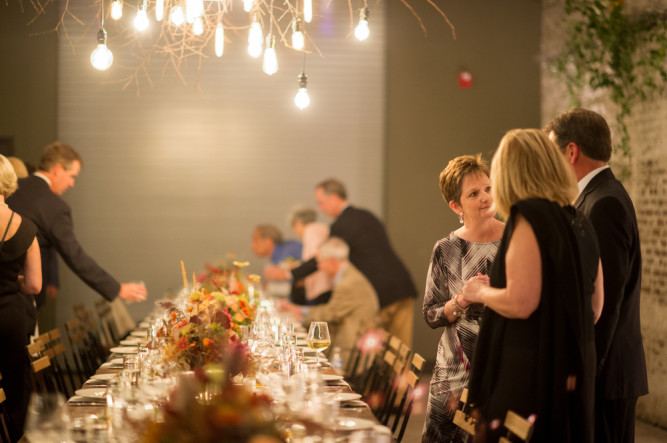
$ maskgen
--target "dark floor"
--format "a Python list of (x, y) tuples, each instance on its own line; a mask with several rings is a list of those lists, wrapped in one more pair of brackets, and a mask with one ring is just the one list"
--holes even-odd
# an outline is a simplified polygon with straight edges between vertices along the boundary
[[(636, 422), (635, 443), (663, 443), (667, 442), (667, 430), (651, 425), (638, 420)], [(403, 443), (416, 443), (421, 441), (421, 435), (424, 422), (424, 414), (426, 403), (426, 398), (424, 398), (420, 407), (416, 407), (410, 419), (403, 439)], [(424, 374), (421, 381), (427, 385), (425, 391), (428, 396), (428, 384), (430, 381), (430, 374)]]

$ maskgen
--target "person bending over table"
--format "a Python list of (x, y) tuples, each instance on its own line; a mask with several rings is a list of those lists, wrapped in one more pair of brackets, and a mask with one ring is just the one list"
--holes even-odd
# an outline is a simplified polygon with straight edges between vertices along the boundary
[(346, 367), (350, 353), (356, 344), (357, 340), (363, 333), (377, 325), (379, 312), (379, 305), (376, 293), (373, 287), (363, 274), (349, 261), (349, 247), (341, 238), (331, 237), (321, 246), (317, 256), (318, 268), (328, 275), (333, 282), (333, 289), (331, 297), (328, 303), (307, 307), (303, 307), (289, 303), (283, 303), (281, 308), (292, 313), (297, 321), (301, 321), (306, 325), (314, 321), (327, 321), (332, 339), (332, 346), (340, 347), (343, 367)]

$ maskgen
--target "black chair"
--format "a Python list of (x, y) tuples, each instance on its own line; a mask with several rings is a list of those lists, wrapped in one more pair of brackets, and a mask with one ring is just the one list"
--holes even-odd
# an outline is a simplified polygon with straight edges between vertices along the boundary
[(397, 443), (401, 442), (413, 408), (415, 388), (421, 379), (425, 362), (425, 359), (415, 352), (411, 359), (410, 367), (404, 372), (404, 376), (400, 378), (402, 385), (399, 385), (399, 392), (402, 391), (401, 398), (393, 423), (391, 427), (394, 438)]
[(75, 318), (66, 322), (65, 327), (72, 352), (73, 359), (81, 380), (86, 380), (92, 376), (99, 365), (96, 358), (88, 351), (88, 345), (84, 339), (84, 333), (79, 319)]
[(113, 347), (118, 345), (121, 339), (118, 327), (111, 313), (111, 306), (109, 302), (105, 300), (100, 300), (95, 303), (95, 306), (100, 323), (100, 327), (102, 332), (102, 336), (107, 342), (108, 347)]
[(394, 363), (393, 362), (394, 375), (393, 379), (386, 389), (384, 406), (380, 412), (378, 417), (382, 424), (388, 425), (391, 417), (399, 414), (398, 406), (400, 402), (401, 395), (404, 391), (405, 385), (406, 370), (408, 366), (408, 362), (411, 352), (410, 348), (406, 345), (401, 343), (398, 350)]
[[(354, 391), (363, 393), (374, 378), (379, 367), (379, 361), (384, 354), (387, 348), (389, 340), (389, 333), (381, 329), (375, 329), (362, 336), (350, 356), (344, 374), (346, 380)], [(377, 340), (379, 343), (367, 343), (368, 340)]]

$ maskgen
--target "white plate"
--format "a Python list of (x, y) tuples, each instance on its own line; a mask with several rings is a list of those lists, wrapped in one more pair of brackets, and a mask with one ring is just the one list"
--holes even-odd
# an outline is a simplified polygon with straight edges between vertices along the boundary
[(337, 417), (334, 427), (338, 430), (356, 430), (365, 429), (373, 427), (375, 423), (370, 420), (357, 418), (347, 417)]
[(307, 339), (308, 333), (306, 332), (295, 332), (294, 334), (297, 338), (298, 339)]
[(135, 330), (130, 333), (130, 336), (135, 337), (143, 338), (146, 339), (147, 337), (148, 332), (144, 330)]
[(96, 374), (90, 377), (92, 378), (89, 379), (94, 380), (110, 380), (116, 377), (118, 375), (116, 374), (111, 373), (107, 374)]
[(89, 388), (85, 389), (80, 389), (75, 391), (75, 394), (79, 396), (87, 397), (92, 398), (103, 398), (106, 394), (106, 388)]
[(111, 353), (122, 354), (136, 354), (138, 351), (137, 347), (118, 346), (120, 347), (114, 347), (110, 349)]
[(144, 339), (134, 337), (127, 339), (121, 340), (119, 344), (123, 346), (136, 346), (138, 345), (146, 342), (146, 341), (145, 337)]
[(357, 393), (337, 393), (335, 397), (338, 401), (342, 402), (347, 401), (357, 400), (361, 398), (361, 395)]
[(146, 329), (150, 328), (151, 324), (149, 322), (145, 321), (142, 322), (138, 324), (140, 325), (137, 325), (141, 328), (145, 328)]
[(340, 380), (344, 378), (343, 376), (335, 374), (322, 374), (321, 376), (324, 381), (331, 381)]

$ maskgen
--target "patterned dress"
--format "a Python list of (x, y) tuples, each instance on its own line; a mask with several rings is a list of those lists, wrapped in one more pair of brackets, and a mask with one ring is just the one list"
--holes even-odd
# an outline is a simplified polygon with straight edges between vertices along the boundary
[(466, 318), (450, 323), (444, 313), (444, 304), (460, 292), (465, 281), (479, 273), (488, 274), (501, 240), (488, 243), (477, 243), (464, 240), (453, 233), (437, 242), (433, 251), (427, 277), (423, 308), (423, 315), (428, 325), (433, 328), (445, 327), (439, 343), (436, 362), (431, 382), (425, 422), (422, 438), (422, 442), (464, 442), (468, 434), (452, 423), (454, 412), (457, 408), (460, 391), (468, 385), (472, 355), (479, 328), (484, 306), (480, 304), (470, 305)]

